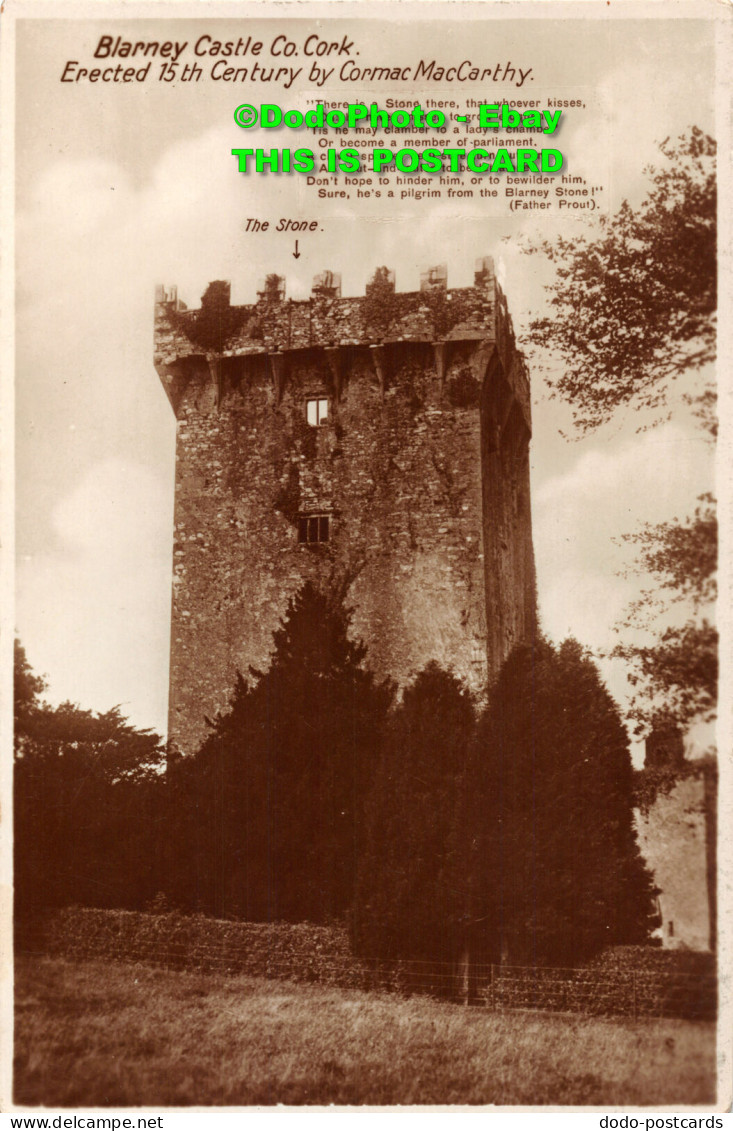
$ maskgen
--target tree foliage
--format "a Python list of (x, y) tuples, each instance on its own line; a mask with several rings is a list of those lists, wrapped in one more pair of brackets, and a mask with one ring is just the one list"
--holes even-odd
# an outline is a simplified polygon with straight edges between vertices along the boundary
[(348, 637), (349, 615), (341, 603), (306, 584), (291, 602), (282, 625), (274, 635), (275, 650), (267, 673), (251, 671), (249, 681), (239, 676), (227, 711), (212, 721), (210, 734), (195, 757), (180, 763), (176, 772), (176, 808), (181, 814), (181, 869), (173, 882), (176, 901), (219, 915), (240, 915), (250, 919), (324, 922), (344, 915), (350, 906), (362, 832), (362, 805), (383, 719), (387, 716), (392, 690), (378, 684), (363, 665), (366, 648)]
[(477, 729), (469, 697), (450, 675), (431, 665), (408, 690), (388, 729), (368, 808), (366, 849), (360, 869), (351, 935), (361, 953), (451, 961), (469, 953), (473, 961), (574, 966), (608, 945), (646, 942), (654, 925), (652, 884), (639, 853), (633, 822), (633, 776), (626, 731), (593, 663), (573, 640), (556, 649), (543, 641), (516, 649), (503, 668)]
[[(656, 583), (655, 590), (644, 590), (628, 611), (617, 631), (642, 629), (654, 633), (657, 638), (647, 645), (619, 643), (612, 654), (628, 663), (630, 681), (636, 690), (630, 715), (644, 727), (661, 711), (674, 725), (685, 726), (698, 717), (708, 721), (714, 717), (717, 698), (718, 659), (718, 634), (707, 615), (717, 597), (717, 522), (714, 503), (710, 495), (700, 496), (693, 518), (645, 526), (639, 532), (625, 536), (625, 540), (639, 548), (637, 571), (650, 574)], [(679, 606), (688, 614), (683, 624), (672, 624), (655, 633), (657, 625), (672, 618)]]
[(131, 726), (116, 707), (100, 715), (67, 702), (54, 709), (41, 699), (46, 683), (32, 672), (21, 643), (15, 644), (14, 878), (17, 913), (22, 916), (39, 914), (44, 908), (74, 903), (105, 907), (139, 907), (163, 884), (160, 850), (164, 752), (157, 734)]
[(480, 848), (484, 924), (503, 958), (515, 964), (573, 965), (610, 944), (645, 942), (654, 925), (651, 880), (640, 856), (633, 823), (633, 781), (628, 739), (617, 710), (593, 663), (571, 639), (556, 649), (544, 641), (516, 649), (502, 670), (478, 734), (487, 769), (471, 789), (485, 815)]
[[(531, 323), (531, 344), (557, 351), (563, 361), (563, 373), (549, 381), (556, 394), (571, 403), (576, 427), (583, 433), (609, 420), (621, 406), (658, 409), (666, 405), (671, 386), (686, 371), (703, 368), (715, 357), (716, 265), (716, 210), (715, 141), (696, 127), (673, 143), (668, 139), (659, 146), (665, 162), (647, 170), (651, 183), (647, 196), (637, 210), (626, 201), (615, 215), (601, 218), (597, 234), (543, 240), (527, 249), (544, 255), (556, 266), (555, 278), (548, 288), (551, 312)], [(709, 388), (695, 402), (709, 429), (714, 430), (714, 396)]]
[[(572, 405), (575, 424), (582, 434), (611, 419), (623, 406), (661, 411), (668, 406), (674, 383), (714, 361), (715, 353), (717, 281), (715, 141), (694, 126), (682, 138), (661, 143), (662, 163), (647, 170), (651, 182), (646, 198), (636, 210), (627, 201), (615, 215), (601, 219), (595, 235), (542, 241), (528, 250), (546, 255), (556, 269), (549, 291), (551, 312), (531, 324), (532, 343), (556, 351), (563, 363), (563, 374), (549, 381), (556, 394)], [(703, 496), (693, 518), (648, 526), (626, 538), (639, 546), (639, 565), (656, 581), (657, 593), (645, 589), (618, 626), (619, 632), (650, 630), (648, 643), (620, 643), (612, 654), (627, 662), (634, 694), (630, 716), (644, 729), (660, 709), (681, 726), (698, 717), (713, 717), (717, 687), (717, 632), (704, 613), (714, 600), (717, 530), (712, 497)], [(685, 394), (706, 429), (714, 435), (717, 427), (714, 390), (709, 386)], [(689, 615), (679, 624), (682, 602), (688, 602)]]
[(432, 662), (406, 691), (387, 728), (367, 807), (366, 830), (351, 924), (351, 937), (358, 952), (371, 956), (449, 960), (457, 958), (472, 900), (465, 859), (467, 829), (463, 823), (468, 762), (475, 720), (472, 699), (455, 677)]
[(229, 918), (326, 922), (349, 916), (354, 946), (360, 954), (453, 962), (469, 954), (473, 960), (574, 965), (608, 944), (646, 941), (651, 923), (651, 883), (639, 856), (632, 824), (632, 778), (626, 733), (594, 667), (573, 641), (556, 649), (543, 641), (517, 649), (503, 669), (478, 727), (472, 698), (455, 677), (431, 663), (393, 707), (393, 686), (379, 685), (365, 667), (365, 647), (349, 637), (350, 617), (342, 602), (307, 584), (292, 601), (276, 634), (270, 669), (238, 678), (228, 708), (211, 723), (211, 732), (195, 757), (170, 762), (166, 780), (159, 772), (164, 754), (155, 735), (132, 728), (115, 709), (101, 716), (68, 704), (52, 709), (40, 700), (44, 683), (31, 671), (21, 647), (16, 652), (16, 889), (21, 917), (73, 902), (102, 907), (144, 907), (165, 882), (174, 905)]
[(385, 266), (377, 268), (371, 280), (367, 283), (365, 297), (362, 306), (362, 310), (365, 332), (379, 339), (385, 336), (393, 322), (398, 317), (399, 305), (399, 299), (395, 292), (395, 286), (390, 270)]
[(20, 641), (16, 638), (14, 642), (14, 732), (17, 751), (19, 744), (25, 743), (33, 732), (33, 724), (40, 710), (40, 698), (46, 689), (45, 680), (33, 671)]
[[(715, 602), (717, 595), (716, 572), (717, 568), (718, 526), (714, 500), (708, 493), (699, 498), (693, 517), (683, 522), (676, 520), (655, 525), (647, 524), (638, 532), (624, 536), (626, 542), (640, 546), (638, 564), (641, 569), (654, 575), (658, 589), (665, 590), (672, 602), (690, 601), (695, 611)], [(636, 613), (640, 615), (647, 606), (651, 594), (645, 593), (638, 603)]]

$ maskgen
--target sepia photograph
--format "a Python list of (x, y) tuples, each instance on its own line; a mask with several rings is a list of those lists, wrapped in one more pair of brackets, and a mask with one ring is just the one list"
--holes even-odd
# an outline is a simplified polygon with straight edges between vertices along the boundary
[(3, 1111), (391, 1108), (700, 1112), (696, 1127), (719, 1127), (730, 1102), (729, 1021), (717, 956), (728, 954), (730, 860), (717, 815), (725, 797), (730, 707), (718, 701), (718, 498), (729, 512), (728, 387), (717, 378), (719, 262), (730, 264), (729, 228), (718, 234), (718, 148), (729, 180), (730, 107), (721, 96), (730, 59), (730, 10), (716, 4), (354, 3), (11, 4), (2, 15), (4, 175), (3, 472), (5, 613), (4, 880), (8, 886), (5, 1065)]

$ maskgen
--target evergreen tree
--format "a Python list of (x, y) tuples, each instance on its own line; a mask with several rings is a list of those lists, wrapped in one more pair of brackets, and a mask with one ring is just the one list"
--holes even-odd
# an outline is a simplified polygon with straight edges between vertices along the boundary
[(463, 820), (466, 799), (464, 793), (474, 720), (472, 698), (455, 677), (432, 662), (407, 689), (387, 728), (368, 804), (365, 849), (360, 865), (356, 899), (351, 922), (353, 944), (360, 953), (372, 956), (448, 960), (457, 959), (465, 943), (467, 925), (472, 917), (466, 830)]
[(349, 613), (338, 600), (322, 593), (308, 582), (290, 604), (285, 619), (274, 635), (275, 652), (268, 672), (250, 672), (250, 683), (239, 676), (227, 711), (213, 722), (211, 732), (192, 762), (179, 768), (177, 789), (186, 807), (195, 881), (192, 896), (189, 876), (178, 876), (176, 897), (218, 914), (241, 915), (248, 918), (325, 921), (344, 915), (352, 903), (354, 878), (362, 831), (362, 804), (383, 719), (387, 714), (392, 691), (388, 685), (378, 685), (363, 665), (367, 649), (348, 637)]
[(617, 710), (593, 664), (574, 640), (556, 648), (542, 640), (516, 649), (503, 668), (478, 727), (474, 729), (471, 699), (457, 681), (432, 663), (406, 692), (387, 729), (367, 810), (367, 830), (352, 919), (352, 940), (358, 952), (379, 957), (500, 963), (566, 965), (579, 964), (606, 945), (646, 942), (654, 924), (652, 883), (639, 853), (633, 821), (633, 784), (628, 739)]
[(493, 939), (494, 955), (514, 964), (575, 965), (607, 945), (646, 942), (654, 923), (652, 909), (653, 885), (639, 853), (633, 822), (633, 781), (628, 739), (616, 707), (600, 679), (596, 667), (574, 640), (567, 641), (557, 649), (543, 640), (516, 649), (503, 668), (480, 727), (475, 792), (484, 815), (480, 852), (483, 889), (480, 894), (487, 937)]
[(174, 324), (189, 337), (190, 341), (205, 351), (220, 352), (224, 349), (229, 338), (239, 331), (243, 322), (243, 313), (241, 309), (233, 308), (230, 303), (230, 284), (220, 279), (209, 283), (201, 299), (201, 308), (196, 312), (191, 313), (172, 310), (170, 315)]

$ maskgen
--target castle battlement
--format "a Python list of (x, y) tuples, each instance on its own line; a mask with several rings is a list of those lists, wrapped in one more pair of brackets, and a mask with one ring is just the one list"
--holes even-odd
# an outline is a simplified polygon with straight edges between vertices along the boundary
[(217, 381), (216, 368), (224, 359), (268, 358), (274, 383), (286, 380), (288, 365), (306, 352), (320, 350), (337, 386), (341, 371), (357, 349), (369, 350), (377, 378), (385, 388), (389, 371), (397, 366), (401, 347), (424, 344), (432, 347), (434, 364), (441, 380), (457, 343), (473, 343), (479, 368), (495, 352), (513, 397), (518, 401), (526, 426), (530, 428), (529, 378), (523, 359), (517, 351), (512, 321), (490, 257), (477, 260), (473, 287), (448, 289), (446, 269), (442, 264), (422, 272), (420, 291), (397, 292), (394, 271), (381, 267), (367, 284), (364, 296), (341, 297), (341, 276), (327, 270), (314, 277), (310, 299), (298, 300), (287, 299), (285, 277), (268, 274), (261, 287), (256, 304), (231, 306), (229, 281), (211, 283), (199, 309), (189, 309), (179, 301), (176, 286), (156, 286), (154, 364), (176, 410), (176, 394), (186, 373), (205, 359)]
[(154, 364), (177, 417), (176, 479), (169, 737), (185, 752), (193, 751), (206, 732), (205, 720), (226, 705), (237, 670), (267, 669), (275, 632), (291, 599), (305, 582), (339, 591), (353, 610), (352, 631), (367, 644), (369, 664), (376, 673), (405, 686), (431, 659), (454, 672), (479, 696), (512, 647), (534, 631), (535, 605), (529, 488), (530, 392), (526, 365), (516, 345), (507, 305), (490, 259), (480, 259), (472, 287), (449, 289), (444, 265), (423, 272), (419, 291), (400, 292), (388, 267), (377, 270), (361, 296), (342, 296), (340, 275), (326, 270), (315, 277), (309, 299), (289, 300), (283, 276), (267, 275), (253, 304), (232, 306), (229, 281), (210, 282), (196, 311), (179, 302), (176, 287), (156, 287)]

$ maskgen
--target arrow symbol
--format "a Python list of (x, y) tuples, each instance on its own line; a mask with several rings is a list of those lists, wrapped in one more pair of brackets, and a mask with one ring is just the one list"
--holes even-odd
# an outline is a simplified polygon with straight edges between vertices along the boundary
[(296, 240), (295, 243), (295, 249), (293, 253), (294, 258), (299, 258), (300, 254), (298, 250), (298, 240)]

